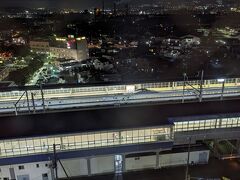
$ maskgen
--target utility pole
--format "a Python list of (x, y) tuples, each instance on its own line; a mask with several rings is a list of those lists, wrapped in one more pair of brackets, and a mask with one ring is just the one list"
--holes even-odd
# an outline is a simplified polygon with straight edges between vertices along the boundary
[(222, 85), (221, 98), (221, 100), (223, 100), (223, 96), (225, 87), (225, 80), (223, 80)]
[(41, 95), (42, 101), (43, 110), (45, 113), (45, 106), (44, 95), (43, 91), (42, 84), (40, 84)]
[(35, 108), (34, 96), (34, 93), (31, 92), (32, 104), (33, 108), (33, 112), (34, 114), (36, 109)]
[(188, 147), (188, 151), (187, 162), (186, 169), (185, 180), (189, 180), (189, 167), (190, 153), (191, 141), (191, 137), (188, 137), (189, 142)]
[(27, 90), (25, 91), (27, 100), (28, 111), (30, 115), (31, 109), (30, 111), (29, 99)]
[(200, 87), (199, 100), (201, 102), (202, 102), (203, 92), (203, 81), (204, 83), (203, 79), (204, 75), (204, 71), (202, 69), (201, 76)]
[(182, 103), (184, 103), (185, 93), (186, 79), (186, 73), (184, 73), (183, 76), (184, 79), (182, 80), (184, 81), (183, 84), (183, 90), (182, 99)]
[(18, 113), (17, 108), (17, 104), (14, 104), (15, 110), (15, 114), (17, 117)]

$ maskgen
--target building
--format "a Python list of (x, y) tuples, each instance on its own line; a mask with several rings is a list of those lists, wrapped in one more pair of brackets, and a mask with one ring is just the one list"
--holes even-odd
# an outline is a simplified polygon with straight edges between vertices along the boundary
[(69, 36), (68, 38), (56, 38), (56, 41), (52, 42), (52, 44), (50, 48), (50, 54), (58, 58), (64, 58), (69, 59), (80, 60), (78, 61), (84, 60), (89, 58), (88, 46), (87, 41), (85, 37), (74, 38), (73, 36)]
[(50, 51), (50, 45), (48, 41), (38, 40), (31, 40), (29, 43), (29, 45), (31, 49), (32, 50), (36, 52), (47, 53)]
[(77, 60), (78, 58), (77, 50), (73, 49), (62, 48), (54, 47), (50, 47), (50, 50), (49, 51), (51, 55), (58, 58), (71, 59)]
[(30, 48), (34, 51), (42, 53), (48, 53), (53, 56), (57, 58), (61, 58), (78, 60), (79, 61), (84, 60), (89, 58), (88, 46), (86, 38), (84, 37), (75, 38), (71, 36), (67, 37), (69, 38), (58, 38), (56, 37), (54, 41), (41, 41), (43, 40), (30, 41), (29, 46), (30, 44)]
[[(0, 137), (0, 177), (7, 179), (30, 180), (28, 179), (44, 180), (51, 179), (57, 173), (59, 178), (63, 178), (67, 176), (86, 176), (107, 173), (119, 173), (144, 169), (157, 169), (170, 166), (183, 165), (187, 163), (187, 154), (186, 145), (191, 144), (189, 163), (194, 164), (208, 163), (209, 151), (205, 147), (196, 145), (198, 141), (221, 139), (236, 139), (239, 143), (238, 149), (240, 150), (240, 119), (239, 106), (240, 100), (214, 101), (199, 103), (173, 104), (161, 105), (116, 107), (82, 110), (80, 111), (76, 110), (64, 112), (0, 117), (1, 126)], [(56, 156), (53, 154), (56, 149)], [(185, 146), (185, 149), (179, 148)]]

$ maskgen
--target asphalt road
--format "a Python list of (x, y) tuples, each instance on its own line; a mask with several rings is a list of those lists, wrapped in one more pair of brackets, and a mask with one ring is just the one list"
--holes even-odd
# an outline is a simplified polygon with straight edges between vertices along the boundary
[[(223, 177), (223, 176), (231, 179), (232, 180), (240, 180), (240, 160), (219, 160), (211, 158), (208, 165), (202, 165), (194, 166), (190, 167), (189, 172), (192, 178), (190, 179), (198, 179), (193, 177), (205, 178), (204, 180), (207, 178), (212, 180), (215, 178), (215, 179)], [(184, 180), (185, 176), (185, 167), (175, 167), (171, 168), (167, 168), (158, 170), (148, 170), (136, 172), (132, 172), (126, 173), (121, 176), (116, 177), (115, 175), (107, 175), (95, 176), (89, 177), (75, 178), (75, 180)]]

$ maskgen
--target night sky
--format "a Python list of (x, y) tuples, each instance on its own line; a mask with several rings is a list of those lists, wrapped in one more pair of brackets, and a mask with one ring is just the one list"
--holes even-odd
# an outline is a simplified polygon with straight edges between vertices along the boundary
[[(102, 1), (103, 0), (0, 0), (0, 7), (29, 7), (36, 8), (40, 7), (51, 8), (71, 8), (82, 9), (94, 7), (101, 7)], [(106, 7), (112, 7), (113, 5), (114, 0), (104, 0), (106, 5)], [(137, 1), (137, 0), (117, 0), (115, 1), (120, 1), (121, 3), (128, 2), (132, 2)], [(151, 0), (138, 0), (139, 1), (153, 1)]]
[[(87, 9), (97, 7), (102, 7), (102, 2), (103, 0), (0, 0), (0, 7), (19, 7), (38, 8), (42, 7), (45, 8), (67, 8), (82, 9), (80, 10)], [(106, 7), (113, 7), (113, 3), (114, 1), (120, 4), (128, 3), (133, 5), (146, 3), (151, 4), (155, 4), (159, 3), (160, 0), (104, 0), (105, 4)], [(162, 0), (165, 1), (166, 2), (179, 3), (180, 0)], [(206, 2), (210, 3), (218, 1), (216, 0), (201, 0), (202, 3)], [(191, 0), (181, 0), (181, 2), (188, 1), (193, 1)]]

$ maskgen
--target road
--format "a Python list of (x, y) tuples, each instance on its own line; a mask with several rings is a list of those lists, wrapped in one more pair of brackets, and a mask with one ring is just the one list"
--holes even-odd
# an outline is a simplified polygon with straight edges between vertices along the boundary
[[(183, 99), (183, 90), (177, 90), (165, 91), (150, 91), (144, 90), (129, 94), (118, 93), (118, 94), (93, 95), (83, 96), (65, 96), (59, 97), (49, 96), (51, 97), (45, 96), (44, 99), (45, 109), (52, 110), (58, 109), (75, 108), (88, 107), (103, 106), (110, 106), (108, 105), (119, 106), (124, 104), (145, 103), (159, 102), (180, 101)], [(202, 99), (206, 100), (214, 98), (221, 98), (222, 94), (222, 89), (218, 88), (203, 88)], [(10, 99), (6, 101), (0, 101), (0, 113), (14, 113), (16, 110), (14, 105), (17, 101)], [(240, 97), (240, 87), (227, 87), (224, 92), (223, 98), (230, 97)], [(186, 90), (184, 93), (184, 100), (195, 100), (199, 99), (199, 92), (197, 92)], [(18, 112), (24, 111), (28, 111), (27, 99), (23, 99), (18, 102), (17, 107)], [(35, 110), (43, 110), (43, 104), (40, 94), (34, 99)], [(33, 104), (30, 98), (29, 103), (30, 109), (33, 110)]]

